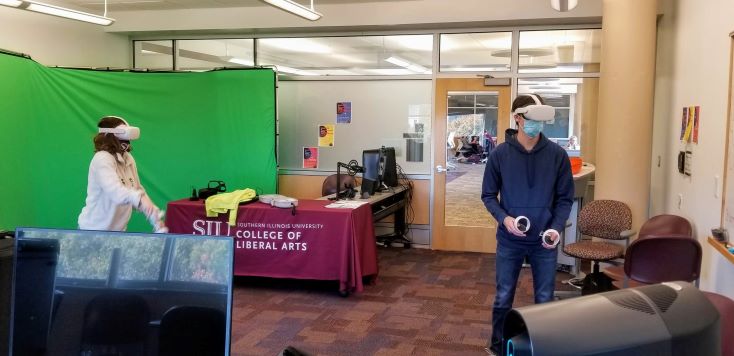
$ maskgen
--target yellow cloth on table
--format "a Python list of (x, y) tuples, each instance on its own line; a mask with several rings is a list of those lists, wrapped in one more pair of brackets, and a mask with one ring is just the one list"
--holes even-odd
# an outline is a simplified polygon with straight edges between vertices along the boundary
[(225, 213), (229, 211), (229, 217), (228, 224), (232, 226), (236, 225), (236, 220), (239, 203), (254, 199), (258, 194), (252, 189), (247, 188), (247, 189), (233, 191), (233, 192), (218, 194), (208, 197), (205, 202), (206, 213), (207, 217), (216, 217), (220, 213)]

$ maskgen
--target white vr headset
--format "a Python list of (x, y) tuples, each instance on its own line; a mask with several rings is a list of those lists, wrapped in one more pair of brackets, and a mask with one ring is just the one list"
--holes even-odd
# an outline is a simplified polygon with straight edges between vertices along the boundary
[(138, 127), (130, 126), (127, 121), (120, 117), (114, 116), (105, 116), (108, 117), (112, 117), (117, 118), (123, 121), (125, 123), (113, 128), (99, 128), (98, 131), (100, 133), (110, 133), (115, 135), (119, 140), (128, 141), (137, 140), (140, 136), (140, 130)]
[(535, 121), (550, 121), (554, 120), (555, 114), (555, 108), (551, 106), (541, 104), (539, 98), (534, 94), (524, 94), (530, 97), (535, 101), (535, 105), (530, 105), (516, 109), (514, 114), (522, 114), (526, 118)]

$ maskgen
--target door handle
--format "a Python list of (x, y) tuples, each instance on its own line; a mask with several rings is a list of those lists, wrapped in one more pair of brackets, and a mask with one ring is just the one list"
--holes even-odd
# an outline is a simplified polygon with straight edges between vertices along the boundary
[(436, 170), (439, 174), (440, 173), (448, 171), (448, 169), (443, 167), (442, 165), (438, 165), (436, 166)]

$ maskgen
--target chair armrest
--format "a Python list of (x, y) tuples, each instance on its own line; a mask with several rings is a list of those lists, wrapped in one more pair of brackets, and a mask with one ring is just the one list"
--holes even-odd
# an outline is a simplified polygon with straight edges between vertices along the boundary
[(633, 236), (637, 234), (638, 233), (634, 230), (627, 230), (620, 232), (620, 236), (624, 238), (624, 239), (628, 239)]
[(149, 322), (148, 326), (155, 328), (159, 328), (161, 323), (161, 320), (154, 320)]

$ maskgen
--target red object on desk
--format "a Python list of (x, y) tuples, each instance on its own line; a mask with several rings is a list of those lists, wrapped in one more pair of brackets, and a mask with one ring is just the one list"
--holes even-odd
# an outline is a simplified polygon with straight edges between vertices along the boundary
[(371, 208), (367, 203), (355, 209), (325, 208), (331, 202), (327, 200), (300, 200), (294, 216), (291, 209), (277, 208), (258, 202), (240, 206), (237, 215), (237, 223), (234, 227), (227, 224), (229, 213), (224, 213), (215, 218), (207, 218), (203, 201), (191, 201), (184, 199), (168, 203), (165, 222), (171, 233), (232, 236), (235, 241), (234, 274), (238, 276), (256, 276), (280, 278), (327, 280), (339, 280), (341, 292), (363, 291), (362, 277), (378, 274), (376, 245)]

